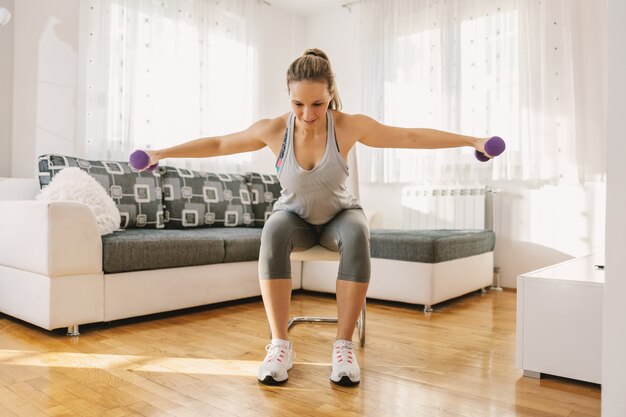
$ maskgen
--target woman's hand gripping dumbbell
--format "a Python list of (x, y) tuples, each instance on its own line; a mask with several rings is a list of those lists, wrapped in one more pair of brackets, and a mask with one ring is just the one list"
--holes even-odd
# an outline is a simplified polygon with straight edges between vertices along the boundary
[(475, 156), (480, 162), (485, 162), (503, 153), (506, 147), (505, 141), (501, 137), (497, 136), (493, 136), (484, 143), (484, 152), (480, 152), (479, 150), (475, 150)]

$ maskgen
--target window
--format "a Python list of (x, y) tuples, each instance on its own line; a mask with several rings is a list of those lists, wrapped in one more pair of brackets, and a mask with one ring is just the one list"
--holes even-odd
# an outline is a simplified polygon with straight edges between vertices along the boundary
[[(152, 149), (172, 146), (191, 139), (229, 133), (247, 128), (254, 118), (256, 59), (255, 46), (251, 40), (253, 27), (243, 7), (239, 10), (229, 2), (209, 2), (205, 0), (147, 2), (133, 1), (100, 3), (102, 8), (91, 15), (88, 40), (86, 77), (87, 85), (86, 116), (87, 154), (97, 158), (126, 159), (128, 153), (137, 148)], [(211, 160), (212, 169), (227, 166), (234, 170), (252, 160), (249, 153)], [(187, 161), (187, 166), (200, 169), (202, 160)]]
[[(518, 10), (489, 3), (480, 7), (470, 2), (457, 3), (456, 7), (442, 5), (419, 8), (406, 1), (403, 6), (394, 2), (392, 17), (383, 22), (382, 30), (369, 36), (379, 37), (375, 50), (364, 58), (375, 64), (374, 76), (382, 78), (383, 82), (372, 82), (372, 75), (365, 77), (366, 89), (378, 89), (378, 93), (364, 96), (379, 98), (383, 104), (373, 111), (386, 124), (405, 127), (420, 127), (444, 130), (473, 136), (486, 137), (496, 134), (507, 138), (507, 154), (519, 152), (520, 76), (520, 52)], [(477, 164), (470, 147), (442, 150), (368, 149), (360, 150), (360, 158), (371, 171), (365, 173), (365, 182), (434, 182), (438, 183), (483, 182), (491, 177), (491, 164)]]

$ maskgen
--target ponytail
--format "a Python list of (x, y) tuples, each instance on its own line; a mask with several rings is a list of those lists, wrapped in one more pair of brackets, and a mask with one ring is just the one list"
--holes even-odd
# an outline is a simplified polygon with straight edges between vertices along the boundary
[(333, 96), (329, 106), (332, 110), (341, 110), (342, 104), (336, 87), (334, 74), (328, 56), (322, 50), (315, 48), (311, 48), (304, 51), (304, 53), (289, 66), (287, 73), (287, 83), (288, 89), (291, 82), (305, 81), (326, 82), (328, 88), (329, 94)]

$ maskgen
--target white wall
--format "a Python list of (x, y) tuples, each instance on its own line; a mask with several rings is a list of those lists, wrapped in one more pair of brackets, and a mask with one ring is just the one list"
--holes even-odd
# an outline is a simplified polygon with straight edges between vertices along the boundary
[[(9, 177), (11, 170), (11, 141), (12, 119), (13, 95), (13, 72), (14, 18), (5, 26), (0, 26), (0, 177)], [(0, 0), (0, 7), (4, 7), (14, 14), (14, 0)]]
[(312, 16), (308, 18), (306, 38), (308, 43), (307, 47), (316, 47), (325, 51), (329, 57), (335, 73), (335, 79), (337, 87), (343, 106), (343, 111), (353, 114), (362, 112), (361, 105), (361, 84), (362, 80), (359, 65), (361, 61), (360, 50), (361, 45), (358, 36), (358, 31), (360, 7), (355, 5), (350, 9), (339, 7), (328, 12)]
[(626, 3), (622, 0), (608, 0), (609, 59), (607, 145), (607, 185), (606, 265), (606, 280), (604, 292), (603, 363), (602, 415), (606, 417), (626, 417), (626, 399), (624, 392), (626, 377), (626, 303), (624, 299), (626, 292), (626, 259), (625, 252), (626, 246), (624, 237), (626, 233), (626, 165), (624, 159), (626, 155), (626, 134), (624, 128), (624, 115), (626, 115), (626, 79), (626, 51), (622, 42), (626, 37)]
[(77, 88), (79, 14), (79, 0), (51, 0), (43, 2), (35, 0), (20, 0), (15, 3), (14, 87), (13, 96), (12, 166), (11, 177), (34, 177), (36, 170), (36, 155), (48, 152), (55, 152), (73, 154), (76, 148)]
[(300, 55), (307, 46), (306, 41), (306, 34), (307, 22), (305, 18), (288, 13), (276, 7), (264, 6), (261, 10), (260, 20), (264, 29), (261, 33), (259, 52), (260, 75), (261, 83), (259, 94), (260, 101), (259, 106), (261, 110), (260, 117), (265, 118), (272, 118), (290, 111), (288, 93), (286, 83), (286, 74), (288, 67), (294, 59)]
[(519, 184), (509, 184), (499, 187), (501, 191), (496, 198), (496, 207), (497, 219), (494, 228), (496, 235), (495, 265), (500, 267), (502, 286), (515, 288), (517, 275), (595, 251), (602, 251), (604, 247), (605, 189), (604, 182), (584, 185), (574, 185), (546, 186), (538, 188), (533, 188)]
[[(261, 27), (266, 28), (262, 31), (259, 43), (259, 79), (264, 80), (259, 87), (259, 118), (273, 118), (290, 111), (290, 105), (286, 82), (286, 74), (288, 67), (294, 59), (300, 55), (307, 46), (306, 41), (306, 31), (307, 23), (306, 18), (286, 12), (277, 7), (267, 6), (261, 6), (259, 19)], [(260, 167), (259, 171), (269, 174), (275, 174), (273, 153), (266, 148), (255, 153), (255, 166)]]

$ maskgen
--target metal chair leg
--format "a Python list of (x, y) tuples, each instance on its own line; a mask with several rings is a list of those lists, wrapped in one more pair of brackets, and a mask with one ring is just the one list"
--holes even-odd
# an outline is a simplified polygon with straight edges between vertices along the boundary
[(366, 329), (366, 304), (364, 301), (361, 311), (360, 316), (357, 322), (358, 334), (360, 342), (361, 347), (364, 347), (365, 343)]
[[(318, 317), (302, 316), (298, 316), (290, 319), (288, 323), (288, 331), (295, 325), (301, 323), (338, 323), (338, 318)], [(357, 323), (357, 327), (360, 345), (363, 347), (365, 345), (366, 329), (366, 302), (364, 302)], [(270, 331), (270, 339), (271, 337), (271, 329)]]
[(297, 316), (290, 319), (288, 323), (288, 330), (296, 324), (308, 322), (319, 323), (317, 322), (326, 323), (337, 323), (339, 319), (335, 318), (316, 317), (302, 316)]

